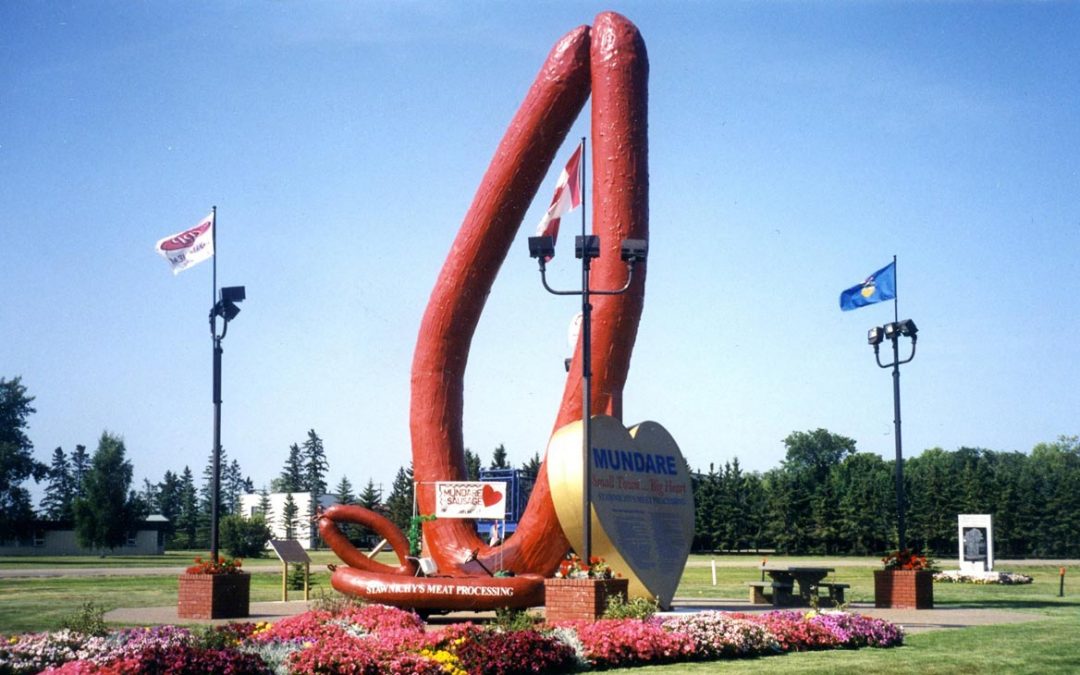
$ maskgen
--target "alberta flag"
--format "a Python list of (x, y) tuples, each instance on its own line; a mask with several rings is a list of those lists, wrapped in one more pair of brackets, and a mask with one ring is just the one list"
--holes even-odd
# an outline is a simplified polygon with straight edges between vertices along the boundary
[(864, 282), (843, 291), (840, 296), (840, 307), (843, 311), (847, 311), (886, 300), (894, 299), (896, 295), (895, 261), (868, 277)]

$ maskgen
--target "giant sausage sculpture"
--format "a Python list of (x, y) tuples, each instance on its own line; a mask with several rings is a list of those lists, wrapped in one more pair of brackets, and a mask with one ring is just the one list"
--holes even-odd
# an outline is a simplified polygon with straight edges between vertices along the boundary
[[(622, 239), (648, 237), (647, 97), (648, 62), (643, 41), (635, 26), (619, 14), (604, 12), (597, 17), (592, 28), (582, 25), (557, 42), (504, 136), (473, 200), (437, 281), (423, 318), (412, 365), (410, 424), (417, 500), (421, 514), (435, 512), (434, 482), (465, 479), (462, 421), (464, 375), (471, 341), (490, 289), (526, 212), (569, 129), (592, 91), (593, 231), (601, 236), (602, 250), (592, 269), (598, 287), (622, 287), (627, 269), (618, 256)], [(559, 526), (547, 481), (546, 465), (542, 465), (527, 507), (514, 534), (496, 550), (486, 545), (467, 521), (443, 518), (423, 524), (424, 547), (438, 567), (438, 577), (417, 577), (415, 563), (407, 558), (408, 541), (391, 522), (358, 506), (333, 506), (318, 519), (321, 534), (346, 565), (335, 569), (331, 584), (339, 591), (379, 602), (423, 609), (482, 609), (542, 605), (543, 579), (553, 573), (571, 546)], [(592, 409), (621, 418), (621, 399), (643, 303), (645, 267), (639, 263), (629, 293), (594, 300), (592, 344)], [(398, 568), (372, 562), (345, 539), (336, 523), (360, 523), (386, 538), (400, 559)], [(580, 339), (554, 426), (555, 430), (582, 416)], [(515, 574), (511, 577), (493, 577), (489, 572), (497, 566)]]

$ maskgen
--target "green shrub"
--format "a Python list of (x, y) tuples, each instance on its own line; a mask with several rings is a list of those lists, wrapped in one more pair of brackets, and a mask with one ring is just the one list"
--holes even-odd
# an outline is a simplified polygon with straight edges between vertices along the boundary
[(658, 605), (655, 600), (644, 598), (634, 598), (627, 601), (619, 595), (608, 598), (603, 618), (608, 619), (646, 619), (652, 616), (658, 609)]
[(497, 608), (495, 611), (496, 617), (491, 625), (496, 628), (505, 631), (517, 631), (533, 629), (539, 619), (525, 610), (508, 608)]
[(266, 542), (272, 538), (272, 534), (262, 515), (256, 515), (249, 519), (236, 515), (230, 515), (222, 518), (220, 522), (220, 539), (222, 547), (233, 557), (246, 558), (260, 557), (264, 554)]
[[(305, 573), (305, 568), (304, 564), (299, 563), (289, 564), (289, 572), (287, 578), (287, 587), (291, 590), (302, 590), (304, 587)], [(309, 590), (314, 588), (316, 584), (314, 576), (309, 576), (308, 581)]]
[(97, 606), (92, 600), (83, 603), (79, 610), (61, 620), (59, 628), (91, 636), (103, 636), (107, 634), (108, 630), (103, 618), (104, 614), (104, 608)]

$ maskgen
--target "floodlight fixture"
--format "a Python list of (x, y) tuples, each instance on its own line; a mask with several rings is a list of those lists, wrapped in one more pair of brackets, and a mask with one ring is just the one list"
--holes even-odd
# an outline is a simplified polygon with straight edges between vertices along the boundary
[(901, 335), (914, 338), (918, 334), (918, 329), (913, 320), (909, 319), (906, 319), (899, 322), (898, 326)]
[(882, 327), (875, 326), (869, 330), (867, 336), (869, 345), (874, 346), (880, 345), (884, 339), (884, 333)]
[(244, 286), (233, 286), (231, 287), (224, 287), (220, 289), (220, 300), (227, 302), (240, 302), (246, 299), (246, 292)]
[(887, 339), (893, 340), (897, 338), (899, 334), (899, 322), (891, 322), (884, 325), (884, 334)]
[(528, 238), (529, 252), (531, 257), (540, 259), (542, 261), (552, 258), (555, 252), (555, 241), (553, 236), (536, 236)]
[(575, 256), (580, 259), (594, 259), (600, 257), (600, 238), (596, 235), (579, 235), (575, 237)]
[(622, 242), (621, 251), (621, 259), (625, 262), (632, 263), (641, 262), (646, 259), (648, 251), (648, 244), (647, 240), (641, 239), (627, 239)]
[(242, 302), (246, 297), (245, 286), (234, 286), (220, 288), (220, 298), (212, 310), (212, 314), (223, 317), (225, 321), (226, 325), (231, 321), (240, 313), (240, 309), (236, 303)]

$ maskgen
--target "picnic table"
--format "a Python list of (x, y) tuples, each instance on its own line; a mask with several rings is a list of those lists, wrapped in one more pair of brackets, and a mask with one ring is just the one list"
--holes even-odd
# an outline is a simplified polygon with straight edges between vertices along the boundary
[[(751, 592), (751, 602), (772, 604), (776, 606), (811, 606), (823, 589), (828, 591), (828, 601), (835, 606), (844, 602), (844, 590), (850, 585), (824, 581), (828, 574), (835, 571), (835, 568), (826, 567), (804, 566), (792, 566), (765, 566), (760, 569), (769, 576), (770, 581), (750, 582)], [(798, 586), (798, 593), (793, 592), (796, 582)], [(765, 593), (766, 589), (771, 589), (771, 594)]]

